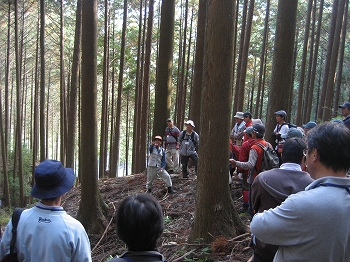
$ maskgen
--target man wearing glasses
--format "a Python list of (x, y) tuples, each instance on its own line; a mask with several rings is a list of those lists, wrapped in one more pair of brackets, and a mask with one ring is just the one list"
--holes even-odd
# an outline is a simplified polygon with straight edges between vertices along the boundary
[(350, 130), (344, 125), (333, 122), (329, 122), (318, 125), (308, 132), (307, 141), (306, 164), (311, 177), (315, 179), (305, 190), (290, 196), (278, 207), (257, 214), (253, 217), (250, 227), (252, 234), (261, 241), (269, 244), (280, 245), (273, 261), (348, 261), (350, 254), (350, 222), (349, 218), (350, 204), (350, 179), (345, 175), (350, 166)]

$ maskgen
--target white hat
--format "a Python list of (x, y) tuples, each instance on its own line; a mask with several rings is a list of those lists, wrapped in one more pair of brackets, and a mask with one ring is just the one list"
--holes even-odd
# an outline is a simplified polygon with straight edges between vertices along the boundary
[(234, 118), (244, 119), (244, 113), (242, 112), (236, 112), (236, 116), (235, 114)]
[(185, 123), (185, 125), (189, 124), (190, 125), (193, 127), (195, 127), (195, 125), (193, 121), (191, 120), (187, 120)]

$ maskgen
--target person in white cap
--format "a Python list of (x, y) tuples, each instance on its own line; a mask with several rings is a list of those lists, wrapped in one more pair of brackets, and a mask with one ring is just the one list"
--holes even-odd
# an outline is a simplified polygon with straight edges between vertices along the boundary
[(244, 133), (243, 133), (246, 127), (244, 120), (243, 122), (244, 117), (244, 113), (242, 112), (236, 112), (235, 116), (233, 117), (236, 119), (236, 123), (233, 128), (230, 134), (230, 137), (233, 143), (238, 146), (241, 146)]
[[(91, 256), (90, 242), (84, 228), (80, 222), (66, 213), (61, 205), (62, 197), (73, 187), (76, 176), (72, 168), (65, 168), (60, 161), (54, 160), (45, 160), (36, 167), (34, 172), (35, 180), (35, 184), (32, 189), (31, 195), (40, 200), (34, 207), (24, 210), (21, 215), (17, 227), (16, 250), (19, 261), (39, 261), (62, 262), (71, 262), (69, 261), (83, 262), (92, 261)], [(0, 259), (9, 253), (12, 234), (12, 221), (10, 221), (7, 226), (0, 244)]]
[(188, 178), (188, 172), (187, 168), (188, 164), (188, 160), (191, 158), (195, 167), (196, 174), (197, 174), (198, 162), (198, 155), (196, 150), (197, 150), (199, 143), (199, 135), (193, 130), (195, 126), (194, 122), (191, 120), (189, 120), (185, 122), (186, 128), (186, 130), (182, 131), (179, 138), (180, 148), (181, 161), (182, 167), (182, 174), (183, 178)]

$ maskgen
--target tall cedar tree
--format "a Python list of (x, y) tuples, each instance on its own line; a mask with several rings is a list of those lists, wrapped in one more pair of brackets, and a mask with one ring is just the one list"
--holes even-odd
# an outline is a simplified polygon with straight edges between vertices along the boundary
[(206, 10), (207, 6), (206, 5), (206, 0), (199, 0), (198, 15), (197, 31), (196, 46), (195, 60), (194, 71), (194, 77), (192, 90), (190, 98), (190, 116), (189, 118), (193, 120), (196, 125), (197, 130), (201, 129), (200, 128), (200, 117), (201, 109), (200, 111), (201, 101), (201, 95), (203, 75), (203, 68), (204, 46), (205, 32)]
[(104, 217), (102, 211), (100, 193), (98, 187), (97, 149), (97, 74), (97, 0), (82, 0), (82, 88), (81, 119), (81, 138), (80, 153), (81, 157), (80, 161), (81, 183), (81, 200), (77, 216), (88, 232), (93, 233), (99, 233), (104, 231)]
[(155, 98), (154, 120), (153, 127), (153, 132), (152, 136), (159, 135), (163, 135), (167, 117), (170, 115), (171, 96), (172, 84), (172, 68), (174, 33), (175, 0), (162, 0), (161, 15), (160, 34), (159, 45), (159, 51), (157, 67), (157, 76), (155, 90), (156, 91)]
[(76, 18), (75, 27), (74, 47), (73, 52), (72, 64), (70, 84), (69, 101), (69, 105), (67, 117), (68, 119), (68, 134), (70, 134), (67, 138), (67, 147), (66, 166), (73, 168), (74, 162), (75, 143), (75, 139), (77, 115), (77, 94), (79, 83), (80, 70), (81, 50), (81, 31), (82, 23), (81, 19), (82, 11), (82, 0), (77, 0)]
[(202, 92), (201, 116), (200, 120), (201, 124), (200, 132), (203, 143), (199, 145), (199, 157), (198, 180), (196, 200), (195, 217), (192, 229), (188, 240), (192, 243), (202, 237), (206, 242), (214, 236), (221, 235), (231, 237), (239, 233), (244, 232), (244, 226), (234, 209), (232, 199), (229, 192), (228, 181), (229, 172), (228, 167), (229, 150), (230, 116), (230, 111), (232, 100), (232, 91), (233, 49), (234, 1), (230, 0), (225, 0), (221, 1), (210, 1), (207, 6), (207, 14), (204, 59), (203, 88)]
[(294, 46), (296, 22), (297, 5), (299, 1), (295, 0), (284, 1), (286, 0), (279, 0), (278, 4), (278, 8), (276, 28), (276, 34), (274, 48), (274, 58), (272, 72), (272, 81), (270, 89), (269, 100), (268, 105), (265, 138), (271, 142), (275, 139), (271, 136), (270, 136), (276, 124), (274, 112), (281, 110), (285, 110), (291, 98), (289, 96), (289, 91), (292, 85), (292, 81)]

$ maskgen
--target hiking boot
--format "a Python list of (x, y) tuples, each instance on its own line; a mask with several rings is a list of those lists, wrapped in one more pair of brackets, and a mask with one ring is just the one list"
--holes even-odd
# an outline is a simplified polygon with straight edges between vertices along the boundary
[(147, 189), (147, 193), (151, 194), (152, 190), (153, 189), (149, 188)]
[(171, 194), (176, 193), (176, 191), (171, 188), (173, 187), (168, 187), (168, 193)]

